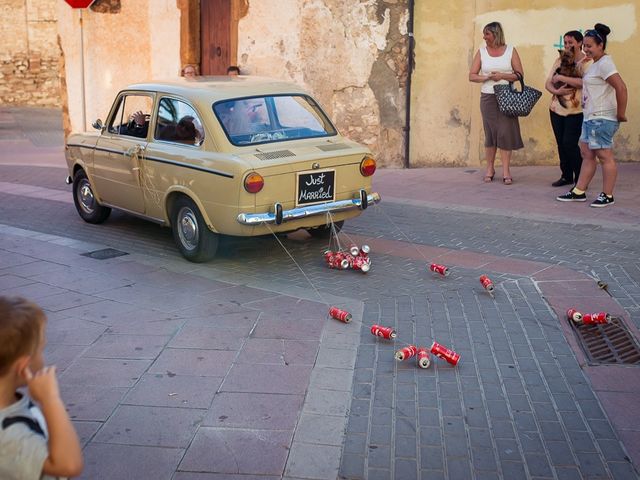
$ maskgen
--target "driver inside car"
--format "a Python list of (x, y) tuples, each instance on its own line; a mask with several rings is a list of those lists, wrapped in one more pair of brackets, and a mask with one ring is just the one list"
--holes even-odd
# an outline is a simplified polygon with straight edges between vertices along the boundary
[(127, 126), (127, 130), (126, 134), (129, 135), (141, 138), (146, 138), (149, 124), (148, 125), (147, 116), (141, 111), (136, 111), (131, 115), (131, 119)]

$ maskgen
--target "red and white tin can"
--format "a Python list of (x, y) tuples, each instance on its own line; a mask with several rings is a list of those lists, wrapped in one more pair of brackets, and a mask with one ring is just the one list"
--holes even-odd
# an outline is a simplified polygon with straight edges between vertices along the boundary
[(396, 352), (394, 356), (395, 356), (396, 360), (401, 361), (405, 360), (412, 357), (416, 355), (417, 351), (417, 347), (413, 345), (409, 345), (397, 351)]
[(366, 255), (368, 255), (370, 252), (370, 246), (365, 244), (363, 244), (360, 248), (360, 250), (361, 254)]
[(395, 330), (391, 327), (387, 327), (373, 324), (371, 328), (371, 333), (375, 336), (380, 337), (386, 339), (392, 339), (396, 338), (396, 334)]
[(341, 254), (339, 265), (339, 268), (344, 269), (348, 269), (352, 266), (353, 258), (349, 253), (345, 252), (340, 252)]
[(453, 365), (457, 365), (460, 359), (460, 355), (453, 351), (438, 343), (434, 341), (430, 349), (431, 353)]
[(366, 273), (370, 270), (371, 266), (371, 262), (369, 258), (367, 256), (364, 260), (360, 269), (363, 273)]
[(582, 324), (605, 324), (611, 322), (611, 317), (608, 313), (604, 312), (598, 312), (600, 313), (584, 314), (582, 318)]
[(348, 312), (344, 310), (339, 309), (338, 307), (332, 306), (329, 310), (329, 315), (334, 318), (345, 323), (349, 323), (352, 319), (352, 315)]
[(490, 293), (493, 293), (494, 289), (494, 287), (493, 283), (490, 278), (486, 275), (484, 275), (484, 274), (480, 276), (479, 280), (485, 290), (486, 290)]
[(421, 368), (425, 369), (429, 368), (431, 364), (431, 360), (430, 355), (427, 349), (423, 347), (419, 347), (417, 353), (417, 365)]
[(577, 322), (581, 322), (583, 319), (583, 314), (575, 309), (571, 308), (567, 310), (567, 315), (568, 319), (572, 320), (577, 323)]
[(447, 276), (450, 274), (450, 270), (445, 266), (440, 264), (432, 263), (430, 266), (430, 270), (435, 273), (437, 273), (443, 276)]
[(350, 251), (351, 255), (355, 257), (356, 256), (360, 253), (360, 247), (354, 244), (352, 244), (349, 248), (349, 253)]
[(324, 259), (327, 264), (330, 268), (333, 268), (333, 262), (334, 252), (330, 250), (326, 250), (323, 254)]
[(360, 270), (364, 273), (368, 272), (370, 269), (370, 260), (368, 257), (364, 257), (364, 256), (359, 255), (355, 257), (353, 257), (352, 268), (355, 270)]

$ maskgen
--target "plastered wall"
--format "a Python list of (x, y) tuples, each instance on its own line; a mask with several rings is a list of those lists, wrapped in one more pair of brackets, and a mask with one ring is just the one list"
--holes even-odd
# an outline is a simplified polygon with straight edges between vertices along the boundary
[(169, 79), (178, 76), (180, 68), (180, 13), (175, 0), (123, 0), (118, 10), (108, 10), (100, 11), (71, 9), (63, 0), (57, 0), (58, 29), (65, 58), (65, 75), (67, 84), (69, 117), (72, 131), (91, 130), (91, 123), (98, 118), (105, 120), (114, 98), (118, 91), (127, 85), (152, 79)]
[(466, 165), (477, 166), (484, 162), (483, 133), (479, 107), (480, 85), (468, 82), (468, 72), (474, 54), (482, 44), (482, 27), (491, 21), (500, 21), (505, 31), (506, 41), (517, 48), (523, 63), (526, 82), (542, 91), (543, 96), (530, 116), (520, 120), (525, 148), (514, 153), (513, 161), (515, 165), (558, 164), (555, 140), (550, 126), (548, 108), (551, 95), (544, 90), (544, 81), (557, 55), (557, 49), (563, 34), (568, 30), (592, 28), (597, 21), (607, 24), (612, 30), (607, 47), (629, 89), (628, 122), (622, 125), (616, 137), (615, 155), (621, 161), (637, 161), (640, 144), (640, 90), (637, 80), (640, 70), (637, 51), (640, 4), (635, 1), (615, 1), (585, 2), (572, 0), (564, 2), (547, 1), (527, 2), (533, 6), (513, 8), (513, 2), (506, 0), (479, 0), (475, 2), (452, 0), (446, 7), (431, 1), (417, 0), (415, 14), (416, 68), (412, 81), (411, 132), (411, 166), (444, 165)]
[(366, 0), (360, 1), (326, 0), (250, 0), (248, 11), (238, 24), (238, 62), (244, 72), (290, 80), (305, 86), (322, 104), (343, 134), (370, 147), (380, 163), (389, 166), (402, 166), (404, 149), (403, 129), (405, 114), (405, 93), (407, 69), (407, 48), (406, 43), (407, 1)]

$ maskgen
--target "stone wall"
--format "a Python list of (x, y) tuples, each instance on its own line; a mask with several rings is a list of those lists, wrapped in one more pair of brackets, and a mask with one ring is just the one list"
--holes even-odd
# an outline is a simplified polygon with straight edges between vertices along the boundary
[(59, 71), (59, 48), (57, 42), (56, 0), (2, 0), (0, 4), (2, 19), (0, 23), (0, 84), (0, 104), (40, 106), (61, 106)]

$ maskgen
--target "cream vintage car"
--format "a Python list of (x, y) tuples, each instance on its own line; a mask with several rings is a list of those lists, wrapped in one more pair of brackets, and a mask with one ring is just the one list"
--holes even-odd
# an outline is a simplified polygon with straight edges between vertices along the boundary
[(105, 122), (98, 120), (93, 125), (99, 132), (69, 135), (65, 151), (75, 205), (80, 216), (90, 224), (106, 221), (113, 207), (170, 227), (179, 250), (191, 262), (207, 261), (215, 255), (220, 235), (252, 236), (305, 229), (313, 236), (329, 236), (331, 221), (339, 229), (345, 220), (357, 216), (368, 206), (380, 201), (380, 195), (371, 191), (371, 180), (377, 166), (368, 149), (341, 136), (316, 101), (295, 84), (257, 77), (198, 77), (171, 82), (134, 84), (119, 92)]

